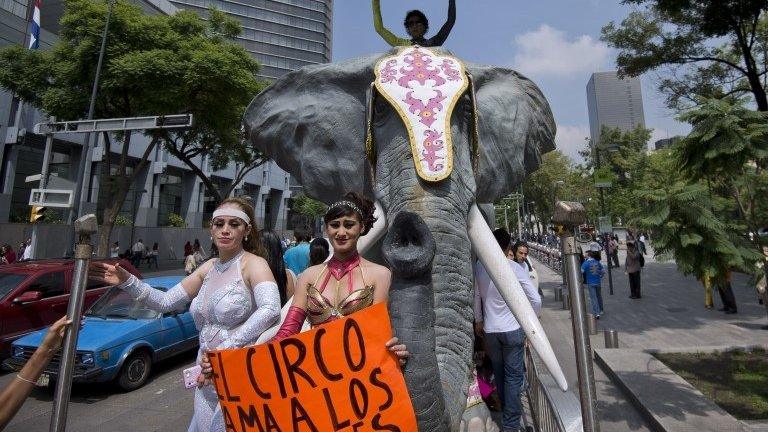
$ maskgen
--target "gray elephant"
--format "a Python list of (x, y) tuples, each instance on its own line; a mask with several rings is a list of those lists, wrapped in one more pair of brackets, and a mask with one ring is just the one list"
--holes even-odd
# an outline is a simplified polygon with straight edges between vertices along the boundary
[[(302, 184), (307, 195), (330, 204), (346, 191), (359, 190), (376, 199), (379, 222), (361, 242), (360, 249), (369, 248), (369, 257), (381, 251), (393, 273), (389, 304), (394, 333), (408, 346), (411, 356), (404, 373), (421, 431), (458, 430), (465, 404), (472, 363), (473, 327), (472, 299), (473, 295), (472, 250), (485, 265), (497, 286), (507, 287), (501, 292), (545, 364), (565, 391), (565, 380), (540, 325), (478, 209), (477, 203), (490, 203), (512, 192), (527, 174), (539, 166), (541, 154), (554, 148), (555, 124), (547, 102), (533, 82), (509, 69), (465, 64), (475, 89), (462, 92), (449, 118), (453, 171), (441, 181), (424, 181), (416, 171), (407, 128), (391, 104), (371, 90), (377, 64), (384, 55), (378, 54), (336, 63), (309, 66), (284, 76), (256, 97), (246, 111), (244, 122), (250, 141)], [(396, 48), (385, 55), (397, 55)], [(448, 52), (433, 48), (438, 54)]]

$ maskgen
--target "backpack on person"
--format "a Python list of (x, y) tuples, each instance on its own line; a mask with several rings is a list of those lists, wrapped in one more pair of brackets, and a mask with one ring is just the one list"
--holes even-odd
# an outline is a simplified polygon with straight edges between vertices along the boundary
[(645, 261), (644, 257), (642, 253), (639, 254), (639, 259), (640, 267), (643, 268), (645, 263)]

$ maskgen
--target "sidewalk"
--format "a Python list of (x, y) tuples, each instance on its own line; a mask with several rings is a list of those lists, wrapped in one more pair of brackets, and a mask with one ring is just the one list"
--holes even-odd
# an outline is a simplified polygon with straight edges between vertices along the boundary
[[(619, 331), (620, 348), (673, 350), (711, 346), (768, 345), (768, 331), (759, 329), (768, 322), (764, 307), (757, 303), (755, 293), (746, 276), (734, 274), (733, 287), (740, 313), (731, 315), (704, 308), (704, 291), (701, 285), (691, 277), (685, 277), (678, 272), (674, 263), (656, 263), (650, 255), (646, 255), (646, 264), (642, 274), (642, 300), (629, 299), (628, 279), (623, 270), (623, 252), (620, 257), (621, 269), (613, 269), (614, 295), (609, 294), (607, 274), (602, 285), (605, 313), (597, 323), (599, 333), (591, 338), (592, 349), (604, 347), (603, 329), (614, 329)], [(560, 286), (561, 276), (540, 263), (535, 262), (544, 293), (542, 323), (567, 378), (572, 391), (578, 395), (573, 340), (569, 311), (562, 310), (562, 303), (554, 301), (554, 289)], [(628, 401), (620, 389), (595, 365), (595, 374), (601, 431), (642, 431), (651, 430), (648, 424)], [(716, 295), (715, 303), (718, 308), (720, 303)]]

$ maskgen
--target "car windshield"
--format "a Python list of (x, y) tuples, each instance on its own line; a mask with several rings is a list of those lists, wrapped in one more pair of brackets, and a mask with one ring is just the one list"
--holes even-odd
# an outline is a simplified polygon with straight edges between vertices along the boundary
[[(101, 318), (150, 319), (157, 317), (159, 313), (149, 308), (141, 302), (136, 300), (124, 291), (116, 287), (112, 287), (101, 297), (92, 306), (86, 314), (88, 316), (92, 316)], [(157, 288), (164, 290), (164, 288)]]
[(5, 298), (6, 294), (7, 295), (21, 284), (28, 276), (24, 274), (10, 273), (4, 273), (0, 272), (0, 299)]

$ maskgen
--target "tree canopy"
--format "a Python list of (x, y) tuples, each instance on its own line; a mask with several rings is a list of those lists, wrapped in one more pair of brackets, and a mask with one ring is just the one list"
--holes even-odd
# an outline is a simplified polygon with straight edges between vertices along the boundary
[[(122, 147), (116, 175), (109, 176), (109, 139), (105, 160), (111, 188), (99, 243), (99, 254), (106, 253), (111, 227), (125, 199), (128, 190), (146, 164), (156, 145), (162, 145), (184, 162), (211, 188), (210, 171), (201, 169), (194, 157), (204, 155), (214, 171), (236, 161), (246, 168), (261, 163), (264, 158), (249, 146), (242, 146), (241, 118), (248, 102), (262, 87), (255, 77), (259, 66), (246, 50), (231, 40), (240, 30), (238, 23), (215, 10), (210, 10), (207, 22), (191, 11), (181, 11), (171, 16), (143, 14), (140, 8), (124, 0), (118, 0), (111, 15), (104, 62), (93, 118), (107, 118), (190, 113), (194, 115), (194, 128), (180, 132), (149, 132), (150, 142), (140, 160), (129, 170), (128, 150), (131, 134), (122, 134)], [(0, 51), (0, 85), (34, 106), (61, 120), (75, 120), (86, 116), (107, 10), (107, 3), (90, 0), (66, 0), (59, 39), (50, 50), (27, 50), (20, 46), (11, 46)]]
[(695, 101), (695, 96), (750, 95), (760, 111), (768, 110), (765, 83), (768, 44), (765, 12), (768, 8), (768, 2), (761, 0), (623, 0), (624, 4), (638, 5), (646, 8), (631, 13), (619, 24), (612, 22), (602, 28), (602, 37), (610, 46), (619, 50), (617, 61), (620, 74), (634, 76), (665, 68), (668, 73), (660, 82), (660, 90), (667, 95), (669, 107), (683, 109)]

